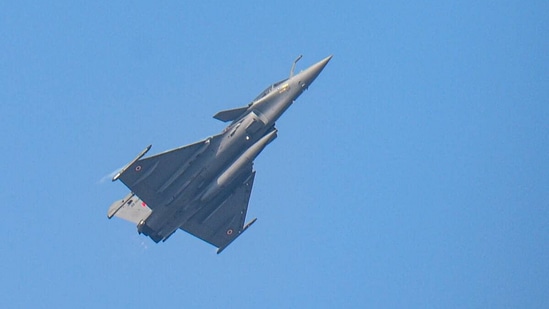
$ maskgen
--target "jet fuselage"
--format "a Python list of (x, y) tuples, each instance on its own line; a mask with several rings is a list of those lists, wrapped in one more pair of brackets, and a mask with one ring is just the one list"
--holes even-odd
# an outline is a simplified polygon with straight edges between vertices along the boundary
[(204, 222), (218, 210), (237, 188), (254, 176), (255, 172), (250, 176), (254, 159), (276, 136), (275, 122), (316, 78), (331, 58), (330, 56), (297, 74), (270, 86), (264, 91), (245, 108), (237, 109), (240, 116), (230, 119), (231, 123), (221, 133), (206, 140), (201, 147), (180, 166), (173, 166), (173, 172), (167, 179), (162, 181), (155, 193), (163, 198), (161, 205), (154, 205), (152, 213), (138, 224), (138, 231), (150, 237), (156, 242), (166, 239), (191, 218), (199, 222)]

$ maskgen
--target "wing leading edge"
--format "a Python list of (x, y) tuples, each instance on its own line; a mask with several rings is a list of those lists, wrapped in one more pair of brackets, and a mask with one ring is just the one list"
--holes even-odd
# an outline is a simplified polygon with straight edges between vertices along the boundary
[(133, 161), (129, 166), (123, 170), (119, 178), (125, 185), (152, 209), (167, 203), (166, 196), (163, 192), (175, 182), (180, 180), (179, 178), (198, 156), (204, 152), (218, 135), (199, 142), (171, 150), (146, 158)]

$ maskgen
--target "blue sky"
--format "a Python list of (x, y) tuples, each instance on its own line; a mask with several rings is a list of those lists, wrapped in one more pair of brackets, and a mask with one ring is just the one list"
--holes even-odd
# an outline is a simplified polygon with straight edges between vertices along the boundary
[[(0, 250), (0, 307), (135, 308), (156, 307), (302, 308), (307, 307), (383, 308), (540, 308), (549, 306), (549, 25), (547, 1), (387, 1), (380, 3), (285, 1), (256, 3), (203, 1), (199, 3), (124, 1), (57, 1), (53, 4), (19, 1), (0, 4), (0, 132), (2, 149), (0, 192), (3, 201)], [(333, 53), (334, 57), (320, 76), (278, 122), (279, 136), (256, 160), (256, 176), (248, 216), (258, 218), (257, 223), (218, 257), (213, 247), (181, 231), (159, 245), (137, 233), (133, 224), (105, 217), (108, 206), (128, 192), (122, 183), (101, 180), (130, 160), (147, 145), (153, 143), (152, 154), (192, 142), (222, 131), (224, 124), (210, 117), (218, 111), (245, 105), (271, 83), (287, 77), (293, 60), (303, 53), (298, 71)]]

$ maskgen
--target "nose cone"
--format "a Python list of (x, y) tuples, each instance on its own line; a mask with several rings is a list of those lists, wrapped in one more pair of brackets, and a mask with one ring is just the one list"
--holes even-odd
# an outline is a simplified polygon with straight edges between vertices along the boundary
[(303, 88), (308, 88), (324, 68), (331, 59), (333, 55), (331, 55), (313, 65), (296, 75), (295, 78), (299, 80)]

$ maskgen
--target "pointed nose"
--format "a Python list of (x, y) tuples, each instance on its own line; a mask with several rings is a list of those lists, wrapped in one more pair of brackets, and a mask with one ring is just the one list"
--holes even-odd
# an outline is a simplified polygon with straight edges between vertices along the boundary
[(331, 59), (333, 55), (331, 55), (313, 65), (301, 72), (299, 74), (295, 76), (299, 81), (303, 89), (304, 88), (308, 88), (324, 68)]

